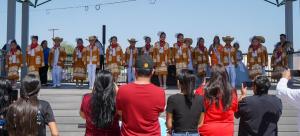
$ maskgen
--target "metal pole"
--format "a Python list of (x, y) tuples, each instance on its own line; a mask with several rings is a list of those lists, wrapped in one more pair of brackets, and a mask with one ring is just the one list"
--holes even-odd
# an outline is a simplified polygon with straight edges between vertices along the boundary
[(24, 78), (27, 73), (27, 66), (25, 65), (26, 63), (25, 59), (26, 53), (26, 49), (28, 45), (29, 33), (29, 3), (25, 1), (25, 2), (22, 3), (22, 34), (21, 38), (22, 42), (21, 45), (23, 57), (24, 58), (23, 61), (23, 66), (24, 66), (21, 71), (21, 81)]
[(51, 28), (53, 29), (49, 29), (49, 31), (52, 31), (52, 38), (56, 37), (55, 36), (55, 31), (58, 31), (60, 29)]
[(15, 39), (15, 35), (16, 23), (16, 1), (14, 0), (7, 0), (8, 5), (7, 8), (8, 6), (7, 11), (7, 39), (6, 43), (7, 42), (12, 39)]
[[(287, 37), (287, 40), (291, 42), (293, 47), (293, 0), (286, 0), (285, 9), (285, 29)], [(289, 55), (288, 60), (289, 58), (289, 65), (288, 63), (289, 68), (293, 69), (293, 55)]]

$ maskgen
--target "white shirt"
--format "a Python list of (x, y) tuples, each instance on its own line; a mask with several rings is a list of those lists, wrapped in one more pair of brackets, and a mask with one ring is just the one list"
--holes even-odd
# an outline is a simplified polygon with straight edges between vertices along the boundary
[(54, 55), (53, 66), (57, 66), (58, 61), (59, 57), (59, 52), (60, 54), (59, 48), (56, 48), (55, 51)]
[(288, 79), (284, 78), (281, 78), (277, 85), (276, 89), (278, 92), (278, 97), (282, 99), (280, 100), (287, 102), (293, 106), (297, 108), (298, 112), (298, 131), (300, 131), (300, 102), (299, 104), (300, 98), (300, 89), (292, 89), (288, 88), (287, 83), (288, 83)]

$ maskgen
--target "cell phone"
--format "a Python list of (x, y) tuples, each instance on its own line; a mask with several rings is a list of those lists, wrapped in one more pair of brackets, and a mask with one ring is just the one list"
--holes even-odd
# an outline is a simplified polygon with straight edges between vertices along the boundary
[(245, 81), (244, 83), (243, 81), (243, 86), (249, 88), (253, 87), (253, 82)]
[(291, 76), (294, 77), (300, 77), (300, 70), (290, 70)]

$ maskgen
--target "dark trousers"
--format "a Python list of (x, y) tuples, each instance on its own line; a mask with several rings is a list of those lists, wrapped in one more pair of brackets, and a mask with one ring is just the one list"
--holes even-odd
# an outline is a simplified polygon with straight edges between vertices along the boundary
[(40, 78), (41, 84), (47, 84), (48, 79), (47, 78), (48, 70), (49, 66), (48, 65), (44, 65), (46, 66), (40, 68), (39, 71)]
[(104, 70), (104, 55), (100, 55), (100, 70)]

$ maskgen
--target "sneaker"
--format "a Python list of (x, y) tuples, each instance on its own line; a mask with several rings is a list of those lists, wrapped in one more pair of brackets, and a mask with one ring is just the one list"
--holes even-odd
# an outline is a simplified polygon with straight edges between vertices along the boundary
[(79, 85), (76, 85), (76, 88), (79, 88)]
[(54, 85), (51, 87), (55, 88), (58, 86)]
[(164, 84), (163, 89), (166, 90), (167, 88), (166, 84), (165, 86)]

